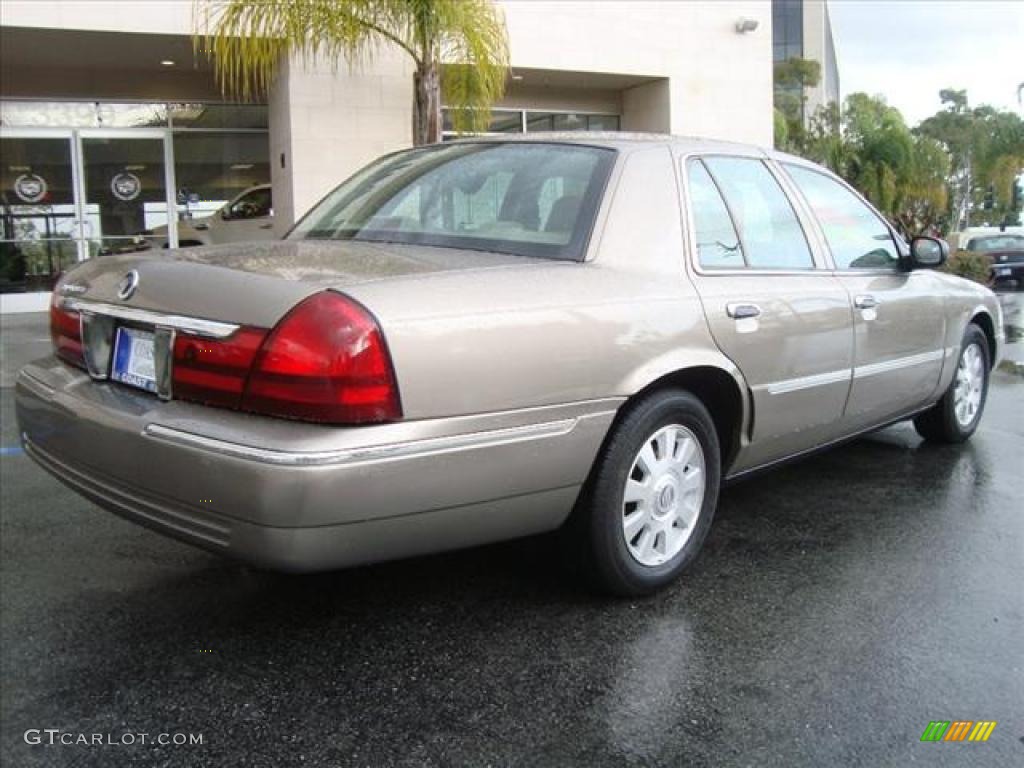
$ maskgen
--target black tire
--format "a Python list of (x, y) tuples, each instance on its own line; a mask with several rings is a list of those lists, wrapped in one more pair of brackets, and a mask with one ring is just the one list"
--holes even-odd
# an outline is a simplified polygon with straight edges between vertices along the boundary
[(956, 412), (956, 394), (959, 376), (955, 372), (948, 389), (937, 403), (914, 419), (914, 426), (919, 435), (928, 441), (951, 444), (962, 443), (969, 439), (976, 429), (983, 413), (988, 391), (991, 363), (991, 356), (987, 338), (982, 330), (976, 324), (969, 324), (966, 329), (960, 349), (960, 356), (957, 361), (958, 370), (970, 347), (976, 346), (982, 357), (982, 379), (980, 404), (969, 423), (961, 424)]
[[(717, 504), (721, 469), (719, 442), (711, 416), (698, 398), (683, 390), (667, 390), (654, 393), (632, 405), (620, 418), (603, 446), (566, 530), (567, 544), (576, 550), (588, 576), (599, 589), (621, 596), (636, 596), (652, 593), (673, 581), (695, 558), (709, 530)], [(703, 500), (692, 526), (692, 531), (681, 550), (661, 565), (643, 565), (630, 551), (623, 528), (625, 484), (641, 449), (661, 428), (673, 425), (686, 427), (699, 444), (704, 464)]]

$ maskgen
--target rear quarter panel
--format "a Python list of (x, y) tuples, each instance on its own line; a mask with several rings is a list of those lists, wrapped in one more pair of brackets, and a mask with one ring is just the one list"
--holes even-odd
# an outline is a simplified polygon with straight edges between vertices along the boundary
[(610, 397), (628, 397), (663, 375), (683, 367), (712, 364), (734, 374), (734, 367), (719, 353), (711, 340), (698, 297), (685, 272), (678, 195), (670, 151), (662, 144), (624, 153), (608, 190), (586, 262), (527, 263), (452, 274), (413, 276), (402, 280), (353, 286), (347, 291), (376, 314), (384, 330), (397, 373), (405, 418), (418, 419), (508, 410)]

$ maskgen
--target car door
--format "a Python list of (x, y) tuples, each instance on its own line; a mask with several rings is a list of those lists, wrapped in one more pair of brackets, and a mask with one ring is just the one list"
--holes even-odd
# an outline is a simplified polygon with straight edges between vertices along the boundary
[(690, 268), (716, 345), (740, 368), (753, 398), (753, 421), (748, 443), (733, 468), (735, 473), (803, 451), (835, 438), (849, 391), (852, 362), (851, 316), (847, 294), (812, 247), (792, 204), (776, 177), (761, 158), (712, 155), (687, 160), (684, 173), (689, 222)]
[(836, 277), (848, 294), (854, 321), (854, 375), (844, 420), (852, 431), (894, 419), (932, 401), (946, 357), (956, 350), (944, 350), (945, 315), (941, 289), (934, 274), (927, 270), (906, 271), (902, 267), (899, 246), (888, 224), (847, 185), (817, 169), (786, 162), (783, 167), (808, 204), (827, 244)]
[(216, 243), (243, 242), (274, 239), (273, 223), (272, 194), (270, 187), (260, 187), (246, 192), (229, 204), (214, 232)]

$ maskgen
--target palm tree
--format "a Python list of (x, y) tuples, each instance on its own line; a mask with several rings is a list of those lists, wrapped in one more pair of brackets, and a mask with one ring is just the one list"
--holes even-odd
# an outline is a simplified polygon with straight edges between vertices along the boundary
[(441, 96), (443, 92), (457, 131), (485, 129), (491, 105), (503, 95), (509, 58), (507, 35), (502, 15), (490, 0), (211, 0), (197, 5), (195, 45), (213, 59), (217, 79), (226, 94), (246, 100), (267, 93), (283, 56), (296, 55), (307, 61), (316, 59), (329, 61), (334, 67), (343, 58), (352, 68), (369, 62), (382, 45), (395, 44), (414, 60), (413, 143), (419, 145), (441, 141)]

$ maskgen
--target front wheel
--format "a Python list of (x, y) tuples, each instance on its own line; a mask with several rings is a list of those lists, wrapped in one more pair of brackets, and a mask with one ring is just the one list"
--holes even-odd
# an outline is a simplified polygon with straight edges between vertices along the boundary
[(713, 421), (701, 401), (686, 391), (657, 392), (634, 405), (618, 424), (601, 453), (575, 512), (574, 537), (581, 537), (588, 569), (600, 587), (619, 595), (639, 595), (653, 592), (674, 580), (696, 556), (708, 532), (717, 503), (721, 466), (719, 444)]
[(915, 430), (928, 441), (950, 443), (961, 443), (969, 439), (976, 429), (982, 415), (987, 396), (990, 368), (988, 341), (982, 330), (977, 325), (969, 324), (966, 329), (954, 378), (943, 397), (931, 408), (914, 419)]

